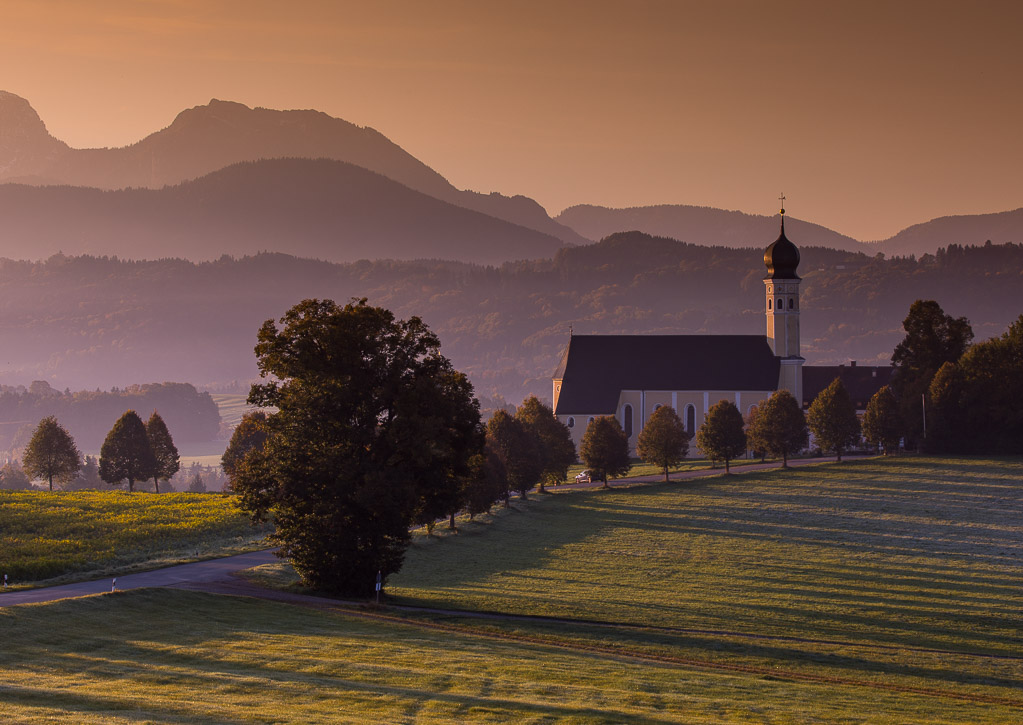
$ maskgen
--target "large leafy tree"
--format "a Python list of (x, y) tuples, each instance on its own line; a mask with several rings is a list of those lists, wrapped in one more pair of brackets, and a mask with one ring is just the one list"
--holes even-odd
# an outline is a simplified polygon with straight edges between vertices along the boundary
[(507, 484), (505, 491), (505, 504), (509, 505), (509, 491), (517, 491), (525, 501), (527, 493), (540, 479), (543, 473), (543, 465), (540, 441), (533, 431), (516, 418), (510, 415), (505, 410), (498, 410), (491, 417), (486, 426), (486, 443), (497, 453), (504, 467)]
[(835, 378), (829, 386), (820, 392), (811, 404), (807, 412), (807, 423), (821, 449), (835, 451), (836, 459), (840, 463), (843, 451), (857, 442), (860, 436), (860, 424), (855, 407), (845, 387), (840, 378)]
[(688, 455), (690, 437), (676, 411), (671, 406), (661, 406), (654, 411), (644, 426), (637, 440), (637, 453), (642, 460), (662, 469), (666, 483), (669, 479), (669, 468), (678, 466)]
[(180, 457), (171, 435), (164, 421), (155, 410), (146, 424), (146, 431), (155, 460), (155, 465), (152, 476), (156, 493), (159, 493), (159, 479), (167, 481), (177, 473), (180, 468)]
[(630, 468), (629, 445), (628, 438), (617, 419), (612, 416), (601, 416), (595, 418), (588, 426), (581, 441), (580, 450), (580, 457), (585, 465), (591, 470), (593, 477), (603, 481), (604, 488), (608, 488), (608, 477), (616, 477), (626, 474)]
[(697, 431), (697, 444), (703, 454), (712, 460), (725, 462), (726, 473), (730, 472), (729, 464), (731, 460), (745, 453), (747, 441), (742, 415), (733, 402), (726, 400), (721, 400), (709, 409), (703, 424)]
[(248, 452), (232, 480), (242, 505), (258, 521), (273, 517), (276, 527), (273, 537), (306, 583), (331, 594), (368, 597), (374, 590), (378, 571), (385, 577), (399, 570), (409, 541), (409, 529), (424, 502), (469, 473), (470, 458), (481, 449), (478, 408), (467, 380), (439, 351), (440, 341), (418, 317), (398, 321), (389, 310), (368, 305), (364, 299), (341, 306), (329, 300), (306, 300), (287, 311), (278, 324), (268, 319), (259, 330), (256, 352), (260, 374), (269, 381), (252, 386), (249, 404), (278, 410), (267, 416), (265, 446)]
[(440, 468), (433, 470), (419, 481), (414, 512), (415, 523), (433, 528), (433, 523), (447, 515), (454, 529), (454, 513), (464, 506), (466, 497), (465, 482), (471, 471), (470, 457), (483, 448), (484, 433), (479, 416), (479, 407), (471, 384), (464, 374), (452, 372), (443, 376), (439, 390), (421, 391), (423, 408), (430, 410), (427, 426), (421, 433), (431, 439), (434, 435), (451, 449), (461, 451), (457, 460), (439, 461)]
[(23, 465), (28, 474), (34, 478), (48, 480), (49, 490), (53, 491), (54, 479), (63, 486), (74, 480), (81, 466), (81, 455), (72, 437), (53, 415), (41, 420), (26, 448), (23, 458)]
[(470, 462), (470, 472), (465, 485), (466, 508), (471, 518), (478, 514), (488, 513), (495, 502), (504, 496), (508, 489), (507, 474), (500, 456), (489, 440), (483, 451), (473, 456)]
[(1023, 453), (1023, 314), (1002, 335), (974, 345), (963, 355), (958, 364), (961, 375), (961, 395), (959, 411), (946, 413), (946, 419), (953, 435), (951, 439), (957, 450), (980, 453)]
[(899, 441), (902, 436), (902, 421), (899, 411), (897, 401), (889, 386), (884, 386), (872, 396), (866, 407), (862, 423), (862, 432), (869, 444), (882, 447), (886, 456), (898, 449)]
[(763, 464), (767, 452), (764, 449), (759, 447), (759, 443), (754, 434), (757, 428), (757, 420), (759, 411), (759, 407), (753, 406), (744, 420), (744, 432), (746, 436), (746, 443), (747, 447), (755, 457), (759, 458)]
[(539, 491), (543, 492), (545, 483), (555, 485), (566, 481), (568, 469), (576, 460), (576, 450), (571, 438), (570, 430), (556, 418), (551, 407), (546, 405), (534, 396), (529, 396), (518, 409), (515, 416), (535, 437), (539, 445), (539, 451), (542, 470), (539, 480), (540, 486)]
[(112, 485), (120, 485), (121, 481), (128, 480), (129, 492), (134, 492), (135, 481), (143, 481), (153, 476), (157, 463), (143, 422), (134, 410), (128, 410), (118, 419), (108, 434), (101, 448), (99, 471), (101, 479)]
[(808, 442), (808, 432), (805, 417), (794, 396), (788, 390), (778, 390), (760, 406), (749, 432), (750, 442), (754, 450), (762, 450), (773, 456), (783, 458), (783, 467), (788, 467), (787, 461), (789, 456), (802, 450)]
[(930, 452), (944, 453), (959, 450), (965, 438), (964, 423), (964, 406), (965, 388), (962, 370), (956, 363), (947, 362), (942, 365), (934, 376), (928, 389), (929, 406), (926, 412), (925, 425), (925, 448)]
[(927, 392), (933, 377), (944, 363), (957, 361), (968, 348), (973, 338), (973, 332), (968, 320), (964, 317), (954, 318), (944, 312), (938, 303), (932, 300), (918, 300), (912, 304), (903, 324), (907, 336), (896, 346), (892, 356), (893, 373), (891, 386), (898, 400), (904, 424), (904, 433), (909, 441), (922, 442), (924, 407), (923, 397)]
[(266, 441), (268, 433), (266, 424), (267, 416), (263, 410), (245, 413), (234, 431), (221, 460), (223, 470), (229, 480), (233, 480), (240, 468), (242, 462), (249, 451), (262, 449)]

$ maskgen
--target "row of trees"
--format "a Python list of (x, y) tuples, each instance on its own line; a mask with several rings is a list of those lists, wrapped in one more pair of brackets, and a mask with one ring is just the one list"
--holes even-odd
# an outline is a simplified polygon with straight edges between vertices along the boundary
[[(98, 477), (110, 485), (120, 485), (127, 481), (130, 492), (134, 492), (136, 482), (152, 478), (158, 494), (160, 480), (168, 481), (180, 469), (180, 458), (168, 429), (161, 416), (155, 411), (145, 424), (134, 410), (129, 410), (118, 419), (103, 443), (98, 464)], [(26, 473), (33, 478), (47, 481), (50, 491), (54, 490), (55, 483), (62, 488), (69, 486), (79, 475), (83, 465), (82, 456), (72, 436), (52, 415), (41, 420), (24, 451), (23, 465)], [(85, 466), (96, 466), (94, 461), (86, 459)]]
[[(703, 454), (712, 460), (723, 462), (728, 473), (731, 461), (750, 451), (781, 458), (786, 467), (788, 457), (806, 447), (811, 430), (822, 450), (834, 451), (840, 461), (843, 452), (859, 441), (861, 431), (854, 404), (839, 378), (814, 399), (805, 417), (797, 400), (786, 390), (777, 391), (746, 419), (731, 401), (722, 400), (711, 407), (696, 434), (696, 442)], [(690, 437), (674, 408), (661, 406), (655, 410), (640, 432), (637, 442), (637, 453), (642, 460), (661, 468), (667, 482), (669, 469), (678, 466), (689, 454)], [(607, 478), (625, 474), (630, 466), (628, 439), (615, 417), (597, 417), (590, 423), (581, 442), (580, 457), (598, 479), (607, 484)]]

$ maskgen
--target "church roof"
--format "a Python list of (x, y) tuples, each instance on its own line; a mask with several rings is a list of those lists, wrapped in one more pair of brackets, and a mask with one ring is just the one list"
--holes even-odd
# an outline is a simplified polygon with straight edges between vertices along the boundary
[(621, 390), (676, 390), (769, 391), (777, 388), (780, 364), (763, 335), (573, 335), (554, 378), (563, 380), (555, 414), (614, 414)]
[(841, 379), (857, 410), (864, 410), (871, 397), (882, 387), (889, 384), (893, 368), (889, 366), (858, 366), (854, 363), (849, 366), (803, 366), (803, 377), (804, 406), (808, 406), (836, 377)]

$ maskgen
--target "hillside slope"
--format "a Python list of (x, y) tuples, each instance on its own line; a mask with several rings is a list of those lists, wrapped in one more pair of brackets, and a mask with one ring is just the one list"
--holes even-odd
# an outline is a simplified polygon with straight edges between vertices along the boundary
[(988, 214), (945, 216), (906, 228), (891, 238), (879, 243), (880, 248), (888, 254), (915, 255), (932, 254), (936, 249), (950, 244), (969, 245), (981, 245), (989, 241), (994, 244), (1023, 243), (1023, 207), (1015, 210)]
[(226, 254), (240, 256), (270, 250), (338, 262), (369, 258), (440, 258), (487, 264), (552, 255), (563, 243), (557, 238), (439, 200), (355, 165), (330, 160), (278, 159), (237, 164), (202, 178), (159, 190), (135, 189), (108, 191), (78, 187), (41, 187), (11, 184), (0, 185), (0, 218), (4, 219), (3, 254), (14, 258), (39, 259), (61, 251), (66, 254), (114, 255), (136, 259), (178, 257), (204, 261)]

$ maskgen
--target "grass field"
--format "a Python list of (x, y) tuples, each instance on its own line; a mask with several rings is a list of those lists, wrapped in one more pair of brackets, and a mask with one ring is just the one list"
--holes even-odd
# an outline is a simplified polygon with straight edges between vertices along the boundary
[(136, 722), (682, 722), (1013, 723), (1023, 715), (1023, 461), (904, 459), (866, 461), (613, 490), (556, 492), (464, 526), (459, 534), (417, 535), (404, 569), (387, 586), (392, 601), (449, 609), (482, 609), (501, 616), (396, 610), (328, 612), (281, 604), (164, 589), (1, 610), (0, 702), (6, 717), (15, 721)]
[(241, 420), (244, 414), (256, 409), (249, 406), (246, 402), (247, 398), (247, 394), (211, 394), (220, 414), (222, 422), (235, 427)]
[(711, 663), (900, 687), (1020, 700), (1023, 672), (1023, 461), (878, 459), (618, 490), (556, 493), (483, 526), (467, 526), (459, 535), (418, 536), (403, 571), (390, 582), (389, 593), (402, 603), (598, 621), (611, 626), (494, 622), (489, 627)]
[(8, 722), (141, 723), (320, 723), (521, 722), (525, 723), (814, 722), (898, 722), (1011, 723), (1012, 710), (1000, 705), (926, 697), (825, 682), (795, 682), (561, 646), (306, 609), (282, 604), (169, 590), (149, 590), (0, 610), (4, 655), (0, 663), (0, 702)]
[(0, 575), (7, 573), (12, 584), (19, 585), (57, 577), (103, 575), (195, 558), (197, 552), (204, 557), (252, 549), (266, 534), (266, 529), (255, 529), (238, 509), (234, 497), (181, 493), (155, 496), (122, 492), (22, 492), (0, 491)]

